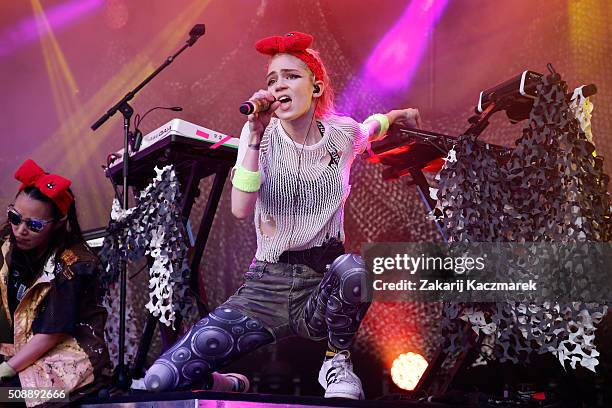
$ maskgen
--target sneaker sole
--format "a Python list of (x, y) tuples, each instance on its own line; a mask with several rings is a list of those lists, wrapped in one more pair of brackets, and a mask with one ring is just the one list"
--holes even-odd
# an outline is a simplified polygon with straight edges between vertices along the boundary
[(357, 397), (353, 394), (343, 393), (339, 392), (331, 393), (326, 392), (325, 394), (325, 398), (339, 398), (357, 400), (364, 400), (365, 398), (363, 393), (362, 393)]

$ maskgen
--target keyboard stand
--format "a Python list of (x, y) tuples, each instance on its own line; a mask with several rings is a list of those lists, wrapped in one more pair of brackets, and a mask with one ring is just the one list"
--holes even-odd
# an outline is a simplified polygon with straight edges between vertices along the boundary
[[(205, 316), (209, 312), (205, 303), (206, 293), (199, 293), (199, 267), (228, 174), (235, 163), (238, 149), (228, 148), (213, 150), (209, 149), (210, 143), (203, 142), (175, 135), (171, 136), (133, 155), (130, 159), (130, 165), (132, 169), (128, 183), (138, 190), (147, 186), (154, 174), (154, 166), (173, 164), (177, 173), (183, 196), (181, 204), (181, 211), (185, 224), (188, 220), (195, 201), (200, 195), (199, 186), (201, 179), (215, 175), (213, 182), (192, 250), (190, 265), (191, 270), (190, 287), (196, 297), (200, 316)], [(138, 348), (131, 374), (133, 378), (141, 378), (143, 370), (158, 320), (157, 318), (149, 314)], [(166, 326), (160, 325), (162, 352), (171, 347), (177, 341), (177, 332)], [(108, 178), (120, 183), (122, 178), (121, 166), (115, 166), (109, 173)], [(176, 321), (176, 327), (180, 327), (182, 316), (178, 315)]]

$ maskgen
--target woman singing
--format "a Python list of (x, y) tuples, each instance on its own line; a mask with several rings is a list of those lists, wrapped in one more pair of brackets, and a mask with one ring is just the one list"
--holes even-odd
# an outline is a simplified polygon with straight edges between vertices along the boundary
[[(349, 349), (369, 305), (370, 289), (365, 283), (368, 272), (360, 256), (344, 253), (344, 205), (350, 191), (350, 169), (356, 155), (364, 151), (370, 142), (382, 138), (391, 123), (399, 119), (420, 128), (420, 116), (416, 109), (397, 110), (370, 116), (364, 123), (336, 114), (329, 77), (318, 53), (310, 48), (313, 38), (307, 34), (293, 32), (283, 36), (265, 38), (256, 43), (256, 50), (270, 57), (265, 78), (266, 88), (254, 93), (250, 100), (260, 110), (249, 115), (240, 137), (240, 146), (232, 180), (231, 212), (238, 218), (254, 217), (257, 240), (257, 249), (242, 286), (228, 300), (199, 322), (170, 349), (163, 354), (148, 371), (145, 382), (150, 390), (170, 389), (208, 380), (213, 390), (232, 389), (242, 391), (248, 388), (246, 377), (237, 374), (219, 375), (214, 370), (259, 347), (288, 336), (296, 335), (316, 340), (327, 339), (328, 349), (319, 374), (319, 381), (325, 390), (325, 397), (364, 399), (361, 381), (353, 372)], [(230, 382), (235, 385), (229, 388), (222, 384)]]

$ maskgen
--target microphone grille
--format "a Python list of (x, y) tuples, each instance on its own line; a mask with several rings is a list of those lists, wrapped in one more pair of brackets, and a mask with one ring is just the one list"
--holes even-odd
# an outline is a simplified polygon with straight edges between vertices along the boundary
[(242, 104), (241, 104), (239, 109), (240, 113), (245, 114), (243, 115), (248, 115), (254, 112), (254, 107), (252, 103), (246, 102)]

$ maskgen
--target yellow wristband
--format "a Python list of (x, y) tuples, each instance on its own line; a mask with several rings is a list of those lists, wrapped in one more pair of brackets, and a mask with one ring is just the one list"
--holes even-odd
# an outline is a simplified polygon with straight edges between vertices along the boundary
[(241, 166), (237, 166), (232, 181), (232, 185), (239, 190), (245, 192), (255, 192), (259, 190), (261, 182), (261, 175), (260, 171), (250, 171), (246, 169), (240, 165)]
[(388, 129), (390, 124), (388, 119), (386, 115), (380, 113), (376, 113), (368, 117), (363, 123), (366, 124), (373, 121), (377, 121), (379, 124), (379, 133), (371, 140), (375, 141), (380, 139), (384, 136)]
[(0, 364), (0, 379), (5, 378), (11, 378), (18, 374), (17, 373), (7, 362), (4, 362)]

